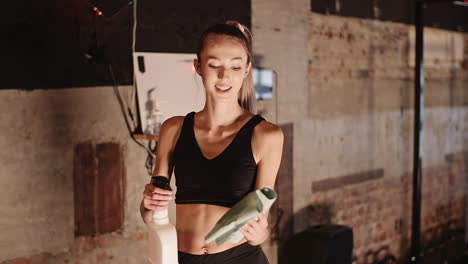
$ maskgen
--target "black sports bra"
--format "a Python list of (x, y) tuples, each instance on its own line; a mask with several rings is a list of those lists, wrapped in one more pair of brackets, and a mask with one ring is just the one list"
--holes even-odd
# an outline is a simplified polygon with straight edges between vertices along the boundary
[(217, 156), (211, 159), (207, 159), (201, 151), (194, 134), (194, 118), (195, 112), (191, 112), (185, 116), (181, 132), (174, 150), (174, 171), (177, 190), (175, 200), (176, 204), (208, 204), (231, 207), (249, 193), (254, 190), (256, 178), (257, 168), (252, 152), (251, 141), (254, 127), (265, 118), (259, 115), (255, 115), (240, 129), (226, 149)]

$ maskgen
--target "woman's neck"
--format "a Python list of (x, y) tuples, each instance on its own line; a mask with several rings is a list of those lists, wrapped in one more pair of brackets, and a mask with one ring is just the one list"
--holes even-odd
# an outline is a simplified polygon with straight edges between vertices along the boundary
[(240, 117), (244, 115), (247, 111), (239, 105), (237, 101), (233, 102), (228, 102), (207, 102), (204, 107), (199, 114), (203, 122), (207, 126), (210, 128), (216, 128), (228, 126), (238, 121)]

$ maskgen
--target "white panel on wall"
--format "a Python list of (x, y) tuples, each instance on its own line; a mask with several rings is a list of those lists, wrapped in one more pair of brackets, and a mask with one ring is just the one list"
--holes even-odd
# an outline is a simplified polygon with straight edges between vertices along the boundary
[(173, 116), (179, 115), (183, 116), (192, 111), (199, 111), (203, 108), (205, 100), (205, 92), (201, 79), (195, 71), (193, 64), (196, 54), (161, 53), (135, 52), (133, 55), (134, 68), (137, 87), (139, 110), (141, 120), (142, 130), (145, 134), (159, 134), (159, 126), (165, 120)]

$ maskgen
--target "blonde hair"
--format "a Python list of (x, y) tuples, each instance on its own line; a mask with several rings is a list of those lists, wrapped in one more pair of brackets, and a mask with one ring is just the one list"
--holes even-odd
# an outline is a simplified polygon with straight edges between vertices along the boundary
[(226, 35), (227, 36), (233, 37), (241, 41), (244, 46), (246, 50), (247, 56), (247, 66), (251, 65), (249, 71), (244, 79), (243, 83), (239, 92), (238, 101), (239, 105), (244, 108), (252, 112), (256, 112), (255, 105), (255, 90), (252, 73), (253, 67), (252, 33), (249, 29), (240, 23), (236, 21), (228, 21), (223, 24), (217, 24), (208, 28), (208, 29), (203, 32), (198, 42), (197, 57), (200, 61), (200, 55), (203, 48), (206, 37), (210, 34)]

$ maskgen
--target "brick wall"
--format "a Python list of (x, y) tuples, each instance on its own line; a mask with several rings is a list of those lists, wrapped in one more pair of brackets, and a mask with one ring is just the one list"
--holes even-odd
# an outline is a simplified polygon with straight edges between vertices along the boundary
[[(310, 32), (308, 44), (309, 64), (309, 125), (310, 142), (303, 148), (312, 150), (314, 154), (309, 156), (303, 170), (310, 176), (311, 186), (309, 200), (302, 205), (307, 212), (300, 215), (302, 226), (327, 223), (333, 223), (351, 226), (355, 236), (354, 263), (374, 263), (386, 257), (397, 259), (406, 256), (410, 245), (411, 224), (413, 129), (414, 74), (412, 26), (388, 22), (323, 15), (312, 13), (310, 17)], [(468, 74), (466, 68), (468, 37), (464, 34), (426, 28), (426, 77), (423, 149), (422, 240), (423, 247), (463, 229), (465, 223), (466, 193), (468, 180), (466, 166), (468, 160), (466, 135)]]
[[(29, 92), (14, 90), (1, 90), (0, 94), (3, 100), (0, 106), (0, 129), (2, 133), (0, 140), (0, 155), (5, 165), (0, 167), (0, 185), (2, 189), (0, 196), (0, 263), (133, 263), (142, 263), (142, 255), (146, 249), (145, 237), (146, 229), (139, 212), (144, 184), (149, 181), (145, 166), (146, 152), (130, 139), (118, 106), (112, 87), (84, 87), (56, 90), (37, 90)], [(119, 206), (124, 219), (119, 219), (118, 231), (97, 235), (75, 236), (74, 187), (78, 190), (84, 186), (73, 186), (74, 166), (74, 148), (83, 141), (98, 145), (107, 142), (119, 143), (120, 158), (111, 157), (107, 154), (97, 159), (102, 161), (101, 165), (110, 164), (109, 157), (118, 165), (121, 158), (122, 165), (120, 173), (126, 187), (119, 192), (120, 197)], [(116, 167), (105, 168), (108, 177)], [(127, 93), (130, 87), (120, 87), (121, 93)], [(102, 168), (96, 167), (97, 173), (101, 176)], [(100, 206), (100, 213), (106, 212)]]
[[(273, 68), (278, 74), (277, 101), (263, 101), (264, 115), (269, 121), (291, 125), (293, 219), (294, 231), (298, 232), (310, 225), (322, 223), (337, 223), (352, 226), (355, 233), (355, 259), (357, 263), (372, 263), (384, 256), (402, 257), (408, 247), (411, 224), (411, 192), (413, 105), (413, 71), (411, 67), (411, 26), (395, 23), (321, 15), (310, 12), (310, 1), (254, 0), (252, 4), (252, 26), (255, 37), (254, 48), (260, 59), (259, 67)], [(0, 109), (2, 137), (0, 143), (4, 165), (0, 170), (1, 176), (0, 213), (0, 261), (15, 263), (140, 263), (145, 250), (145, 229), (138, 212), (142, 188), (148, 179), (144, 166), (145, 152), (129, 139), (111, 87), (25, 91), (1, 90), (3, 100)], [(467, 181), (468, 117), (467, 68), (468, 36), (459, 33), (429, 30), (430, 35), (446, 42), (434, 42), (425, 52), (439, 55), (432, 58), (427, 72), (424, 141), (423, 201), (422, 216), (423, 242), (427, 245), (448, 231), (459, 229), (465, 221)], [(73, 146), (84, 141), (99, 142), (117, 142), (121, 144), (125, 162), (127, 185), (125, 197), (125, 215), (122, 230), (116, 233), (87, 237), (73, 238)], [(440, 49), (457, 42), (461, 35), (463, 40), (463, 61), (456, 61), (457, 68), (451, 68), (450, 53), (440, 53)], [(267, 242), (263, 246), (272, 264), (276, 263), (276, 242)]]
[(146, 263), (146, 246), (147, 233), (136, 233), (131, 235), (113, 234), (98, 235), (91, 237), (80, 237), (74, 240), (67, 251), (61, 252), (41, 252), (41, 253), (18, 258), (14, 258), (0, 263), (5, 264), (23, 264), (56, 263), (68, 263), (93, 264), (97, 263), (114, 264), (139, 263)]

